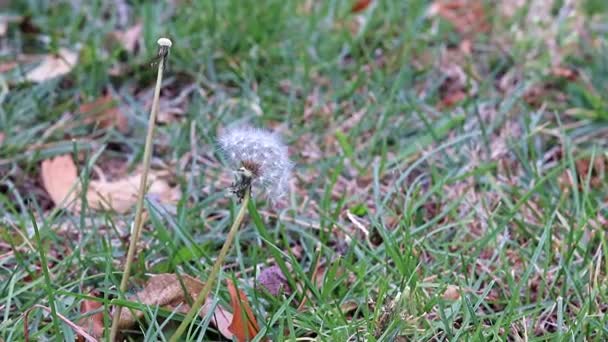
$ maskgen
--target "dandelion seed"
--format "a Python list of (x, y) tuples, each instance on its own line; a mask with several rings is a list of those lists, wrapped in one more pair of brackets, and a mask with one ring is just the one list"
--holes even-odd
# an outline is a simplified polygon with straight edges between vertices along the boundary
[(260, 129), (248, 127), (242, 127), (228, 130), (217, 139), (221, 149), (228, 158), (231, 165), (238, 172), (239, 176), (233, 187), (233, 192), (240, 197), (248, 185), (259, 186), (263, 189), (270, 200), (274, 202), (280, 198), (287, 192), (289, 179), (291, 174), (292, 164), (288, 157), (287, 147), (276, 134)]

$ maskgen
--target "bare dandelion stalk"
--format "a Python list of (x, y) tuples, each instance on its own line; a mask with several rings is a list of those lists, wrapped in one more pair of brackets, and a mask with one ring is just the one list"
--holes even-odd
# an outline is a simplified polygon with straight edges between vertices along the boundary
[(225, 241), (214, 264), (207, 280), (203, 288), (199, 294), (185, 318), (181, 323), (169, 341), (174, 342), (178, 341), (198, 312), (208, 296), (212, 287), (218, 276), (219, 272), (224, 260), (232, 245), (234, 239), (243, 220), (250, 197), (250, 184), (244, 191), (241, 207), (238, 212), (236, 217), (229, 231)]
[(213, 285), (217, 279), (225, 258), (229, 251), (233, 241), (244, 218), (251, 195), (252, 186), (257, 186), (264, 190), (271, 201), (276, 202), (286, 191), (292, 165), (288, 158), (287, 148), (280, 140), (278, 136), (267, 131), (250, 128), (240, 128), (229, 130), (220, 136), (218, 140), (220, 147), (236, 172), (236, 178), (230, 190), (242, 204), (228, 233), (226, 239), (212, 268), (205, 284), (185, 318), (169, 341), (177, 342), (194, 318), (207, 298)]
[[(144, 197), (147, 186), (147, 180), (153, 146), (153, 137), (158, 110), (158, 106), (163, 74), (164, 69), (172, 42), (166, 38), (160, 38), (157, 42), (159, 46), (158, 58), (159, 58), (157, 79), (150, 116), (149, 115), (148, 129), (145, 144), (143, 159), (143, 167), (136, 205), (136, 210), (134, 223), (128, 250), (127, 257), (119, 289), (119, 296), (122, 296), (127, 289), (131, 266), (143, 224), (143, 207)], [(113, 315), (109, 341), (115, 341), (118, 330), (122, 307), (117, 306)]]

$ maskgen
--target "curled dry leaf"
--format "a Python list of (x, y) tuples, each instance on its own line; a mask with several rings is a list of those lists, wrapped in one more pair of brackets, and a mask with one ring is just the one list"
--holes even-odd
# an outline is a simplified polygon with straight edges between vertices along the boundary
[(239, 342), (243, 342), (251, 340), (259, 333), (260, 329), (245, 294), (229, 279), (227, 279), (228, 291), (229, 291), (233, 313), (233, 319), (228, 329), (232, 332)]
[(116, 127), (117, 130), (123, 133), (129, 132), (129, 123), (127, 118), (114, 101), (113, 97), (109, 94), (99, 98), (92, 102), (82, 104), (79, 108), (80, 112), (87, 116), (85, 120), (86, 123), (97, 123), (102, 128)]
[[(50, 159), (44, 160), (41, 167), (42, 179), (44, 187), (56, 205), (76, 212), (80, 210), (79, 181), (75, 164), (69, 155), (63, 155)], [(128, 177), (112, 181), (100, 180), (93, 180), (89, 182), (86, 197), (89, 208), (96, 210), (113, 210), (119, 213), (126, 213), (135, 205), (139, 186), (142, 176), (140, 172)], [(171, 187), (167, 182), (161, 179), (155, 172), (151, 171), (148, 176), (148, 195), (156, 196), (161, 203), (175, 203), (181, 195), (179, 189)]]
[[(187, 302), (194, 301), (202, 289), (204, 284), (197, 279), (187, 275), (178, 276), (174, 274), (158, 274), (149, 278), (144, 289), (128, 299), (146, 305), (156, 305), (185, 314), (191, 309)], [(229, 324), (233, 319), (233, 315), (218, 304), (215, 308), (211, 322), (215, 325), (221, 334), (228, 339), (232, 339), (233, 335), (228, 328)], [(143, 318), (143, 312), (124, 309), (121, 313), (119, 324), (120, 329), (124, 329), (134, 326), (137, 320)], [(200, 312), (200, 316), (203, 317), (207, 315), (211, 309), (213, 302), (211, 298), (207, 298), (205, 303)]]
[(69, 73), (77, 63), (78, 57), (77, 53), (63, 48), (62, 47), (57, 55), (53, 54), (45, 56), (40, 64), (36, 67), (28, 72), (25, 77), (28, 81), (39, 83)]

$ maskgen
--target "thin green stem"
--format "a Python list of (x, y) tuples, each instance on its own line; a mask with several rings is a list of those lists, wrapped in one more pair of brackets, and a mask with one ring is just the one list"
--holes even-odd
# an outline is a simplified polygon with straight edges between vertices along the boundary
[(48, 267), (46, 256), (43, 245), (42, 246), (39, 230), (34, 216), (30, 213), (35, 235), (37, 246), (38, 244), (38, 250), (40, 257), (41, 267), (43, 271), (45, 282), (45, 286), (47, 293), (49, 305), (51, 310), (51, 314), (53, 318), (53, 323), (57, 331), (58, 336), (61, 337), (63, 336), (58, 315), (56, 311), (55, 303), (54, 298), (54, 292), (52, 288), (52, 284)]
[(242, 222), (250, 199), (250, 187), (247, 187), (241, 206), (233, 223), (229, 231), (226, 239), (214, 264), (207, 280), (203, 288), (199, 294), (185, 318), (181, 323), (169, 341), (174, 342), (178, 341), (194, 318), (205, 301), (214, 283), (218, 276), (220, 269), (227, 254)]
[[(131, 237), (127, 254), (127, 257), (119, 289), (119, 296), (124, 296), (124, 293), (127, 289), (131, 266), (143, 224), (143, 219), (144, 197), (146, 192), (148, 175), (153, 145), (153, 138), (158, 108), (160, 92), (162, 82), (163, 74), (168, 48), (161, 46), (162, 53), (159, 53), (160, 60), (158, 64), (158, 71), (152, 106), (148, 124), (148, 129), (145, 144), (143, 159), (143, 169), (137, 197), (135, 218)], [(117, 305), (113, 317), (109, 340), (115, 341), (118, 330), (122, 307)]]

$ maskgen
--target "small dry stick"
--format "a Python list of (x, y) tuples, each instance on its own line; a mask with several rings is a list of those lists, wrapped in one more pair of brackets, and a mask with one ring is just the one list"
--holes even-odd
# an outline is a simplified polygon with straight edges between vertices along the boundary
[[(143, 159), (143, 166), (142, 175), (137, 198), (135, 218), (127, 255), (120, 287), (119, 295), (122, 296), (127, 288), (131, 265), (134, 257), (136, 246), (140, 236), (143, 220), (143, 203), (147, 185), (147, 179), (153, 146), (153, 137), (158, 107), (160, 91), (164, 69), (172, 42), (166, 38), (160, 38), (157, 42), (159, 46), (158, 58), (159, 58), (157, 79), (150, 116), (148, 124), (148, 129), (145, 144)], [(115, 341), (118, 330), (122, 307), (117, 306), (114, 312), (110, 334), (110, 341)]]
[(250, 197), (251, 184), (248, 184), (243, 191), (242, 201), (241, 206), (229, 231), (226, 239), (214, 264), (207, 280), (203, 288), (199, 294), (185, 318), (178, 327), (176, 331), (170, 339), (169, 342), (177, 342), (197, 313), (209, 294), (214, 282), (217, 278), (222, 264), (231, 246), (238, 229), (242, 222), (245, 215)]

